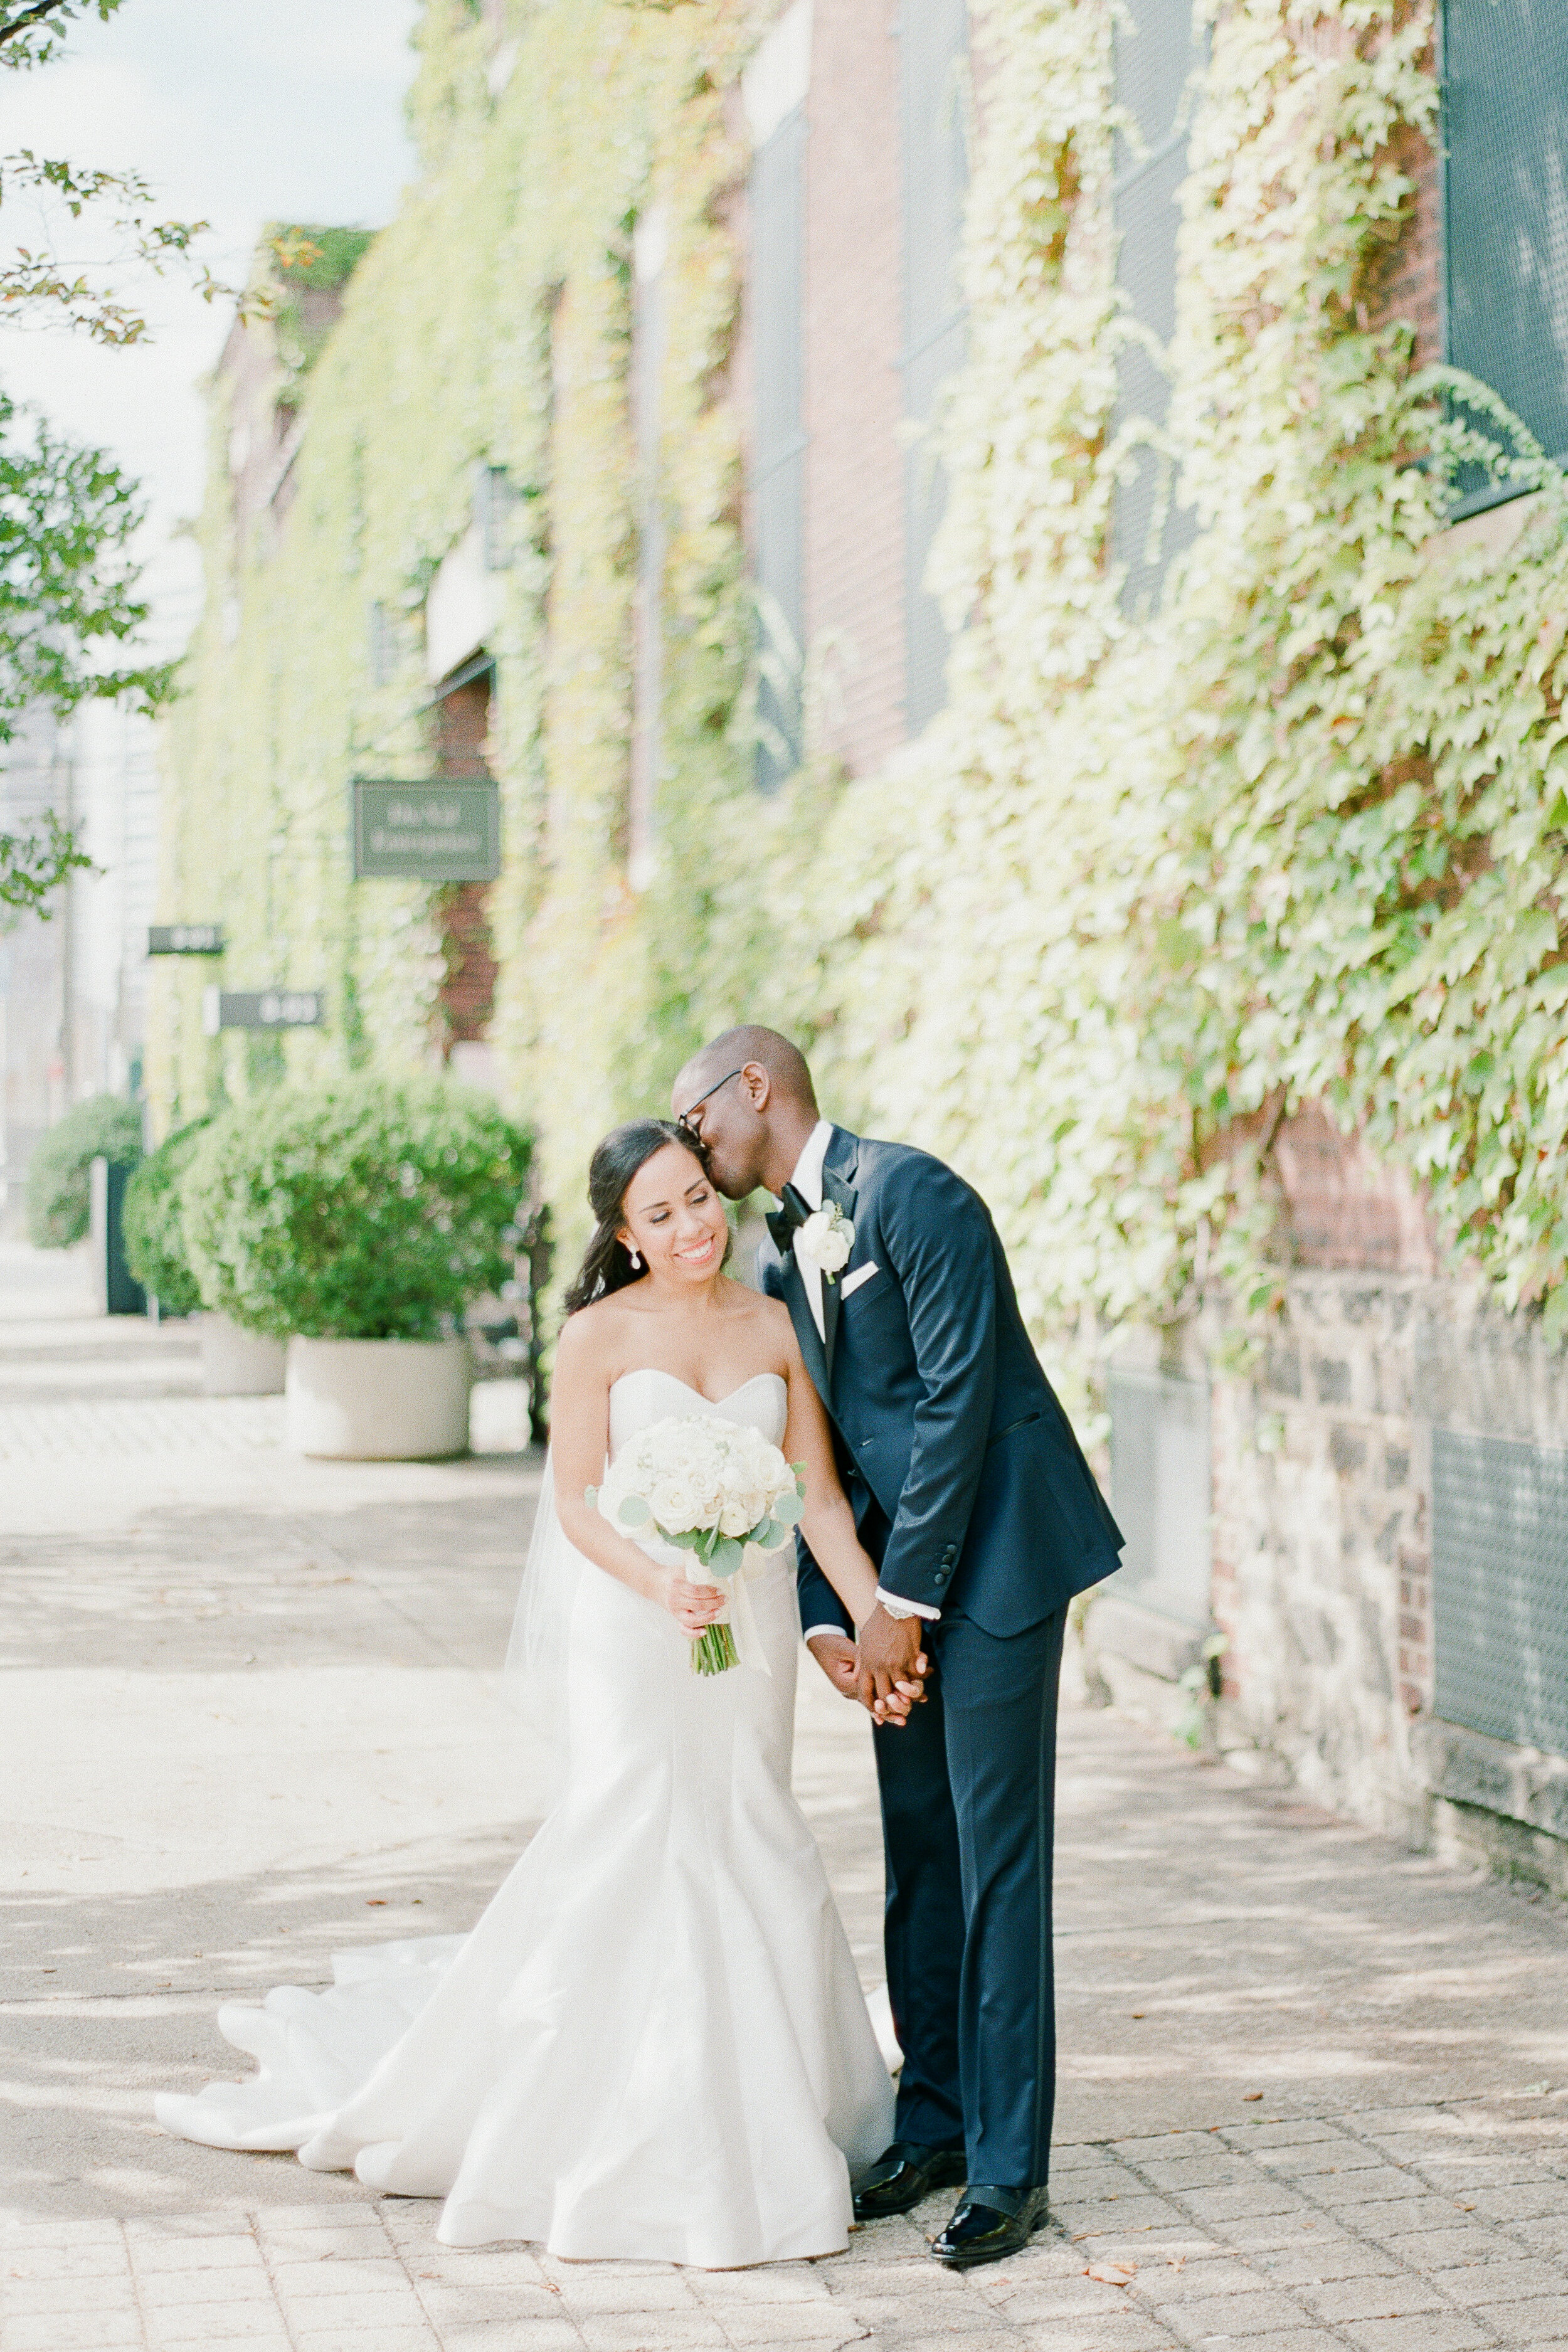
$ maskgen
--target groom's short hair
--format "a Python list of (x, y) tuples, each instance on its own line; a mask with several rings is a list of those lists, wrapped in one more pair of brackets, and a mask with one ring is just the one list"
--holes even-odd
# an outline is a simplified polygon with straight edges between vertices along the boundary
[(806, 1061), (794, 1043), (775, 1030), (758, 1024), (742, 1024), (720, 1034), (702, 1048), (689, 1066), (706, 1077), (716, 1068), (740, 1067), (753, 1062), (766, 1069), (776, 1088), (816, 1112), (817, 1107), (814, 1086)]

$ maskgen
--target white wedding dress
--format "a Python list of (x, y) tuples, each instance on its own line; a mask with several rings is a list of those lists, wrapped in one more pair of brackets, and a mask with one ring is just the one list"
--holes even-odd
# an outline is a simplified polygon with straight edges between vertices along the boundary
[[(224, 2148), (295, 2149), (308, 2168), (352, 2170), (379, 2192), (445, 2199), (437, 2237), (453, 2246), (528, 2239), (565, 2258), (630, 2258), (725, 2268), (842, 2251), (851, 2221), (849, 2170), (873, 2161), (892, 2137), (893, 2092), (816, 1846), (790, 1790), (798, 1632), (792, 1547), (749, 1571), (750, 1628), (767, 1661), (704, 1678), (690, 1671), (689, 1641), (670, 1615), (586, 1561), (575, 1580), (564, 1642), (564, 1792), (469, 1936), (395, 1943), (336, 1956), (331, 1990), (276, 1990), (262, 2007), (226, 2005), (217, 2018), (225, 2037), (260, 2063), (256, 2077), (157, 2099), (157, 2118), (169, 2132)], [(665, 1371), (626, 1374), (611, 1390), (611, 1452), (645, 1425), (675, 1413), (710, 1412), (783, 1436), (787, 1392), (778, 1375), (760, 1375), (715, 1405)]]

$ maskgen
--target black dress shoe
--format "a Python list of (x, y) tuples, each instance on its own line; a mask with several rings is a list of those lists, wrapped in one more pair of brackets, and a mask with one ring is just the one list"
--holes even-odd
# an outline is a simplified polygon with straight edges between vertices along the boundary
[[(951, 2268), (961, 2269), (995, 2261), (1020, 2251), (1046, 2215), (1047, 2207), (1047, 2191), (1043, 2188), (1018, 2191), (981, 2188), (962, 2199), (952, 2217), (931, 2246), (932, 2257)], [(1009, 2210), (986, 2200), (993, 2197), (1017, 2201), (1016, 2210)]]
[(963, 2184), (967, 2174), (963, 2149), (942, 2149), (895, 2141), (854, 2185), (853, 2207), (856, 2221), (867, 2221), (907, 2212), (935, 2189)]

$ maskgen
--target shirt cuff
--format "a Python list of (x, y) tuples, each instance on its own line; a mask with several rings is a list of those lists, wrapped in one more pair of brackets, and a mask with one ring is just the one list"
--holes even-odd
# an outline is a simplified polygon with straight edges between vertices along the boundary
[(875, 1598), (888, 1614), (897, 1621), (915, 1617), (930, 1622), (939, 1622), (942, 1614), (940, 1608), (919, 1603), (888, 1592), (879, 1585)]
[(836, 1623), (823, 1623), (805, 1629), (802, 1639), (807, 1643), (818, 1636), (829, 1635), (840, 1639), (853, 1641), (854, 1636)]

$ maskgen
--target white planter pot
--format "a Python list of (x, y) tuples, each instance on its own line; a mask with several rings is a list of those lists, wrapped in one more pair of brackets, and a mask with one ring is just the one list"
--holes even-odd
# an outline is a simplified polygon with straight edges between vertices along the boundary
[(474, 1371), (468, 1342), (462, 1337), (434, 1341), (310, 1339), (295, 1335), (288, 1343), (286, 1384), (286, 1442), (292, 1450), (314, 1457), (368, 1460), (444, 1459), (467, 1453), (469, 1444), (469, 1391)]
[(247, 1331), (224, 1316), (206, 1311), (198, 1318), (204, 1393), (215, 1396), (277, 1394), (285, 1387), (285, 1349), (282, 1341)]

